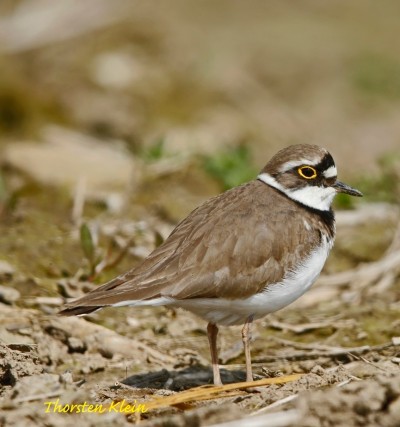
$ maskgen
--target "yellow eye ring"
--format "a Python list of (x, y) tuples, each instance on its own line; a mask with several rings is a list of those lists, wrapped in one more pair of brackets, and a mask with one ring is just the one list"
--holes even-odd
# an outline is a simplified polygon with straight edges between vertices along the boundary
[(298, 168), (298, 172), (300, 176), (306, 179), (313, 179), (317, 177), (317, 173), (316, 169), (310, 166), (300, 166), (302, 167)]

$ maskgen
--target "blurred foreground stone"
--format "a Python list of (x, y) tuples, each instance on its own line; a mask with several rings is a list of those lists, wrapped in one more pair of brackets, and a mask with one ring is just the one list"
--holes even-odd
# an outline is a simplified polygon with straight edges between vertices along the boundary
[(20, 297), (20, 292), (17, 290), (11, 287), (0, 285), (0, 302), (6, 303), (7, 304), (11, 304), (18, 300)]
[(82, 187), (86, 197), (105, 202), (112, 210), (117, 210), (123, 202), (123, 194), (137, 181), (139, 166), (128, 152), (116, 144), (106, 144), (92, 137), (58, 127), (52, 126), (44, 129), (43, 136), (44, 142), (40, 144), (34, 144), (28, 141), (9, 144), (4, 154), (5, 163), (26, 174), (34, 180), (42, 184), (66, 187), (71, 193)]

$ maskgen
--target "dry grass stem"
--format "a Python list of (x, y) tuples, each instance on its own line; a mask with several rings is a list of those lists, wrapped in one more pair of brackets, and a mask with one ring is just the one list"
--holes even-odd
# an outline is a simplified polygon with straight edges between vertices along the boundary
[(270, 385), (275, 384), (281, 384), (292, 381), (296, 381), (302, 377), (301, 373), (285, 376), (275, 378), (270, 378), (248, 382), (242, 382), (218, 386), (209, 385), (197, 387), (174, 395), (155, 399), (149, 402), (146, 406), (149, 409), (153, 409), (168, 406), (172, 406), (184, 403), (212, 399), (227, 397), (232, 395), (229, 392)]

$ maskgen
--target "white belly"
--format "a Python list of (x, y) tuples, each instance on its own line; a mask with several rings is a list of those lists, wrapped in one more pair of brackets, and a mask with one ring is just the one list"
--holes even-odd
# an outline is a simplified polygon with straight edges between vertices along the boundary
[(333, 243), (325, 238), (323, 238), (321, 246), (310, 254), (308, 258), (295, 269), (287, 274), (283, 281), (268, 286), (264, 291), (243, 300), (235, 300), (211, 298), (200, 298), (176, 301), (170, 299), (169, 304), (186, 309), (195, 313), (209, 322), (222, 325), (243, 324), (250, 315), (254, 315), (255, 319), (260, 318), (268, 314), (279, 310), (293, 302), (306, 292), (316, 280), (320, 273), (325, 263)]

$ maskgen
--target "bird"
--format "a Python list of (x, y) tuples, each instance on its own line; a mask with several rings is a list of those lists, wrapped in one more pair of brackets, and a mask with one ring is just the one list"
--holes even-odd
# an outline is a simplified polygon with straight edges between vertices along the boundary
[(336, 230), (334, 213), (331, 204), (336, 194), (341, 193), (361, 197), (363, 193), (337, 179), (337, 169), (333, 158), (327, 150), (317, 145), (297, 144), (282, 149), (271, 158), (255, 179), (226, 191), (204, 202), (179, 223), (166, 240), (145, 258), (140, 264), (74, 301), (67, 303), (60, 314), (66, 316), (87, 314), (106, 307), (135, 306), (164, 306), (189, 310), (208, 322), (207, 329), (214, 384), (221, 385), (217, 343), (219, 326), (243, 325), (242, 334), (246, 367), (246, 381), (253, 381), (250, 347), (252, 322), (285, 307), (305, 293), (317, 279), (333, 246)]

